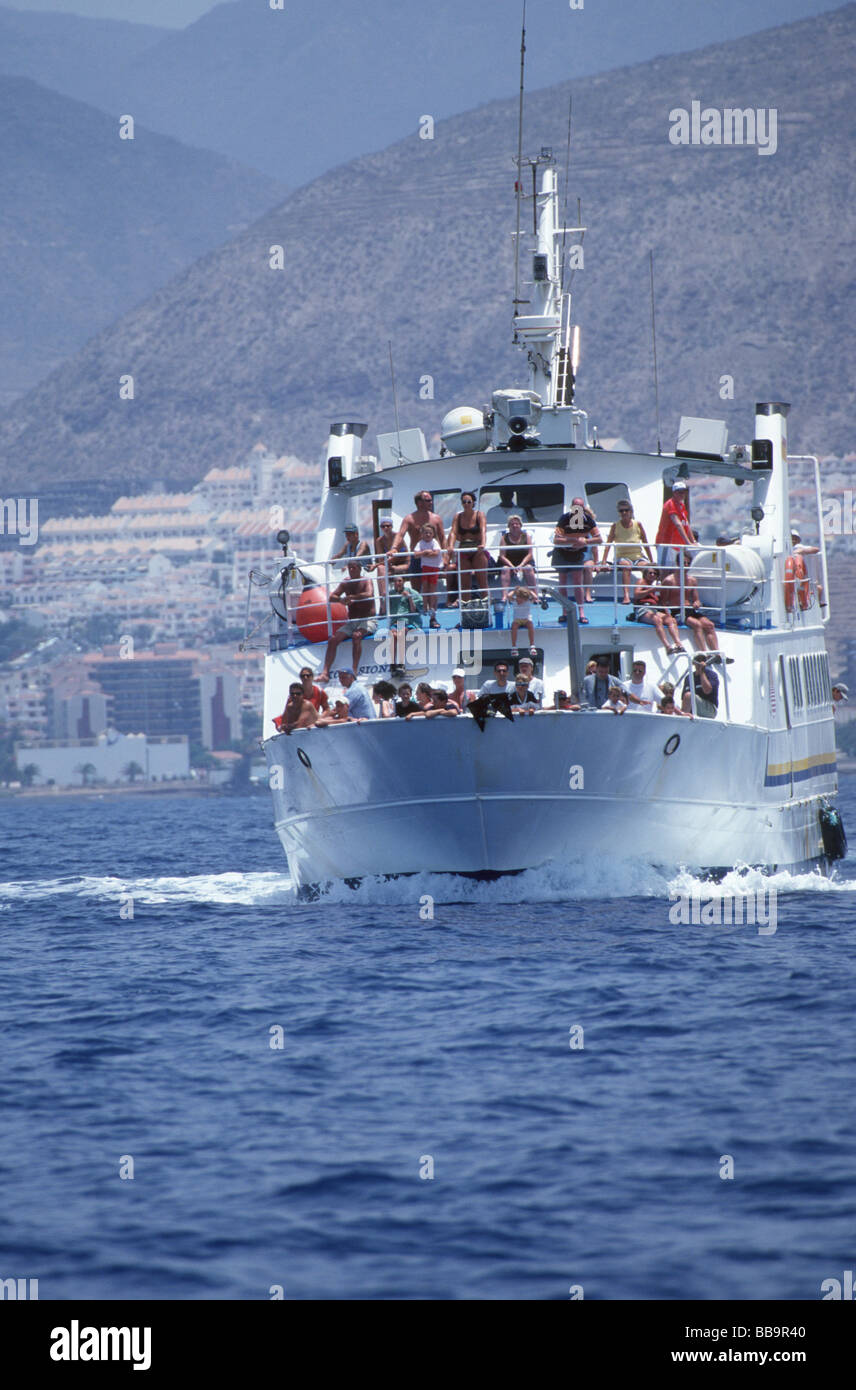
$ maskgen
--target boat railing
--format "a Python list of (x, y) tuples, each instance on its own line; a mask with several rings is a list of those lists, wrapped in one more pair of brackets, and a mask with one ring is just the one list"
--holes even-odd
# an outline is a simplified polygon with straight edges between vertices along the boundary
[[(636, 612), (646, 606), (633, 600), (643, 569), (657, 568), (663, 606), (672, 609), (680, 625), (695, 617), (710, 618), (717, 627), (760, 627), (769, 622), (771, 584), (784, 574), (779, 558), (755, 578), (733, 574), (729, 562), (735, 546), (700, 546), (694, 549), (696, 562), (658, 566), (634, 560), (629, 573), (616, 555), (590, 569), (558, 567), (552, 562), (552, 546), (533, 546), (534, 564), (506, 568), (484, 548), (456, 548), (444, 552), (442, 565), (437, 568), (437, 611), (456, 609), (469, 598), (479, 598), (492, 609), (494, 627), (511, 626), (504, 616), (505, 603), (513, 601), (514, 589), (534, 579), (534, 589), (551, 597), (547, 610), (532, 606), (532, 623), (541, 628), (556, 627), (565, 609), (554, 601), (561, 594), (568, 602), (593, 592), (593, 623), (615, 628), (635, 619)], [(392, 602), (396, 577), (411, 580), (412, 552), (402, 549), (394, 557), (377, 550), (312, 562), (290, 559), (278, 576), (252, 574), (247, 609), (247, 634), (242, 645), (249, 647), (264, 621), (248, 629), (253, 585), (267, 586), (274, 628), (268, 643), (271, 650), (330, 639), (342, 622), (345, 603), (349, 564), (360, 568), (358, 577), (372, 581), (371, 615), (378, 624), (406, 620), (408, 613)], [(424, 619), (429, 618), (429, 593), (418, 594), (415, 611)], [(628, 604), (621, 601), (626, 582), (632, 598)], [(699, 566), (700, 554), (711, 559)]]

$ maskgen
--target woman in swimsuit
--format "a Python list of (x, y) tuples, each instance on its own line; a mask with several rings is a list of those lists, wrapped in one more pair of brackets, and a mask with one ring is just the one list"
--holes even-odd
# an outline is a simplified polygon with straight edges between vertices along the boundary
[(658, 637), (669, 655), (686, 650), (682, 646), (676, 620), (668, 608), (661, 604), (661, 595), (657, 580), (657, 570), (652, 567), (646, 567), (634, 591), (634, 601), (637, 606), (634, 614), (636, 621), (654, 624)]
[(513, 514), (508, 518), (507, 530), (502, 532), (499, 556), (502, 584), (502, 602), (507, 603), (509, 591), (513, 583), (531, 589), (535, 602), (540, 602), (537, 592), (537, 581), (534, 563), (532, 539), (528, 533), (522, 529), (522, 520), (519, 515)]
[(629, 587), (633, 568), (647, 557), (649, 564), (654, 564), (654, 558), (643, 525), (634, 518), (632, 502), (622, 499), (618, 504), (619, 521), (613, 523), (610, 529), (599, 570), (603, 571), (611, 568), (608, 562), (608, 555), (611, 544), (615, 546), (615, 558), (619, 566), (623, 588), (622, 604), (630, 604)]
[[(462, 511), (456, 514), (451, 528), (447, 549), (450, 565), (454, 568), (456, 564), (456, 551), (462, 577), (465, 571), (473, 572), (473, 597), (480, 591), (487, 597), (486, 573), (487, 569), (486, 538), (486, 519), (484, 513), (475, 509), (475, 494), (464, 491), (461, 495)], [(465, 580), (462, 600), (467, 586)]]

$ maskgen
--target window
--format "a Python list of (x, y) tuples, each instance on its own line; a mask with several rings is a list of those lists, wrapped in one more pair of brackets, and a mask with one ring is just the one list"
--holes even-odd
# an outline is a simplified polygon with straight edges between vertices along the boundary
[(511, 513), (520, 515), (524, 526), (528, 523), (555, 523), (565, 509), (564, 488), (561, 483), (543, 484), (515, 483), (505, 486), (493, 484), (481, 489), (479, 495), (479, 508), (485, 512), (488, 525), (504, 524)]
[(606, 528), (601, 532), (605, 537), (610, 526), (619, 519), (617, 509), (619, 501), (632, 500), (625, 483), (598, 483), (585, 484), (585, 495), (588, 506), (595, 515), (601, 528)]
[(795, 712), (801, 710), (804, 704), (803, 689), (800, 671), (800, 658), (791, 656), (788, 660), (792, 701)]

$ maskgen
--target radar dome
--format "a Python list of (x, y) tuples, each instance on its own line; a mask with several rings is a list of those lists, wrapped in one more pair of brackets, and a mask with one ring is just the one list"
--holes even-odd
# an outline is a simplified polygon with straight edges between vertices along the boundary
[(459, 407), (452, 410), (444, 417), (441, 427), (442, 442), (449, 451), (457, 455), (481, 451), (487, 448), (489, 437), (482, 412), (478, 409), (467, 407)]

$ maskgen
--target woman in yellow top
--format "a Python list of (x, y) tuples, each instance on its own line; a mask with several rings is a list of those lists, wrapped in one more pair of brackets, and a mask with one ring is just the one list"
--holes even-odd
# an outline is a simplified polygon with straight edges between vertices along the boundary
[(623, 589), (622, 604), (630, 604), (629, 586), (633, 569), (646, 561), (652, 565), (654, 561), (643, 525), (634, 518), (632, 502), (622, 499), (617, 506), (619, 520), (611, 525), (599, 570), (611, 569), (611, 564), (607, 561), (611, 544), (615, 549), (615, 557), (620, 567)]

